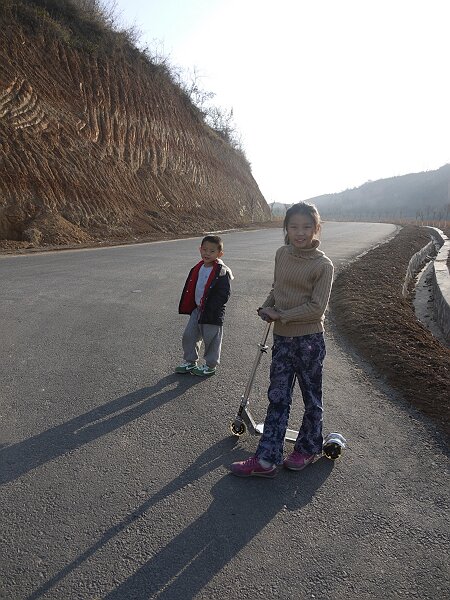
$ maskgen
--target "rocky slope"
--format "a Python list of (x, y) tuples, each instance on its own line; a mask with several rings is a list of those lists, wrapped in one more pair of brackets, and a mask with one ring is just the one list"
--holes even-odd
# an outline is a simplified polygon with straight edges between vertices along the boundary
[[(0, 247), (86, 243), (95, 240), (127, 239), (151, 235), (185, 234), (265, 220), (270, 217), (269, 209), (254, 180), (245, 157), (204, 123), (200, 113), (171, 78), (165, 66), (156, 65), (127, 43), (121, 43), (109, 32), (96, 31), (82, 40), (76, 11), (66, 23), (60, 19), (54, 2), (16, 2), (2, 0), (0, 10), (3, 25), (0, 44)], [(101, 35), (109, 35), (110, 43), (101, 40)]]

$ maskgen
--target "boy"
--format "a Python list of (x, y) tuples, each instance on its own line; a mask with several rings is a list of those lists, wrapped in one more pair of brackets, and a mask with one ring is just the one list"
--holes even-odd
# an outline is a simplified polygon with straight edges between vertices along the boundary
[[(203, 238), (199, 249), (202, 260), (191, 269), (183, 289), (179, 306), (179, 313), (191, 315), (182, 338), (182, 344), (184, 355), (184, 363), (175, 368), (175, 372), (182, 374), (191, 373), (201, 377), (214, 375), (220, 360), (225, 305), (231, 295), (231, 286), (230, 282), (233, 278), (231, 270), (220, 260), (223, 255), (223, 241), (219, 236), (209, 235)], [(197, 366), (202, 340), (205, 346), (204, 353), (205, 365)]]

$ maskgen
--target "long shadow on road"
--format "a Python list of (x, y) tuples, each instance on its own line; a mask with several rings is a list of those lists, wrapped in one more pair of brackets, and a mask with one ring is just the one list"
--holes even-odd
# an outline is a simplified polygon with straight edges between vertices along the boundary
[[(307, 505), (332, 471), (333, 461), (321, 460), (301, 474), (283, 472), (274, 480), (247, 479), (243, 480), (230, 475), (221, 478), (212, 488), (213, 502), (203, 514), (136, 571), (103, 598), (110, 600), (125, 600), (145, 598), (155, 598), (169, 600), (190, 600), (259, 532), (273, 519), (280, 510), (298, 510)], [(228, 437), (220, 441), (200, 455), (193, 464), (170, 483), (138, 507), (123, 520), (106, 531), (98, 541), (31, 594), (27, 600), (36, 600), (41, 597), (93, 556), (118, 535), (129, 527), (138, 519), (146, 516), (153, 506), (205, 475), (240, 457), (236, 456), (236, 438)], [(107, 587), (107, 581), (101, 587)]]
[(185, 393), (187, 389), (200, 382), (202, 378), (192, 377), (180, 377), (171, 373), (152, 386), (146, 387), (116, 399), (66, 422), (16, 444), (0, 448), (0, 485), (14, 480), (37, 467), (84, 445), (142, 416)]

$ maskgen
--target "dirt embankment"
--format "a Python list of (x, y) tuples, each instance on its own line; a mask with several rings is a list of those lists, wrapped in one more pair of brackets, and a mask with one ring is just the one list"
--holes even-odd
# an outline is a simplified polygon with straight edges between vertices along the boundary
[(80, 46), (72, 33), (76, 28), (57, 21), (41, 7), (38, 11), (32, 3), (6, 2), (0, 8), (3, 26), (0, 47), (0, 248), (17, 248), (31, 246), (79, 244), (146, 237), (157, 238), (228, 227), (271, 218), (269, 209), (253, 177), (246, 158), (206, 124), (185, 93), (173, 82), (166, 68), (152, 63), (129, 45), (115, 45), (99, 51)]
[(408, 264), (412, 256), (430, 241), (429, 235), (424, 228), (409, 226), (402, 229), (397, 236), (387, 243), (373, 249), (347, 267), (337, 278), (334, 284), (330, 303), (331, 317), (339, 330), (351, 344), (385, 379), (388, 384), (399, 392), (410, 403), (436, 421), (442, 430), (450, 435), (450, 350), (441, 344), (416, 317), (411, 299), (402, 297), (402, 288)]

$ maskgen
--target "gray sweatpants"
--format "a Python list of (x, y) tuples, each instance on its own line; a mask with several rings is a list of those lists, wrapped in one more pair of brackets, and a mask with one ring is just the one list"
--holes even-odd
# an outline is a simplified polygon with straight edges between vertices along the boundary
[(191, 314), (182, 337), (182, 343), (185, 362), (195, 363), (198, 361), (200, 349), (203, 341), (205, 347), (204, 350), (204, 358), (207, 365), (212, 368), (217, 366), (220, 362), (221, 349), (223, 332), (223, 327), (219, 325), (201, 324), (198, 323), (198, 309), (196, 308)]

